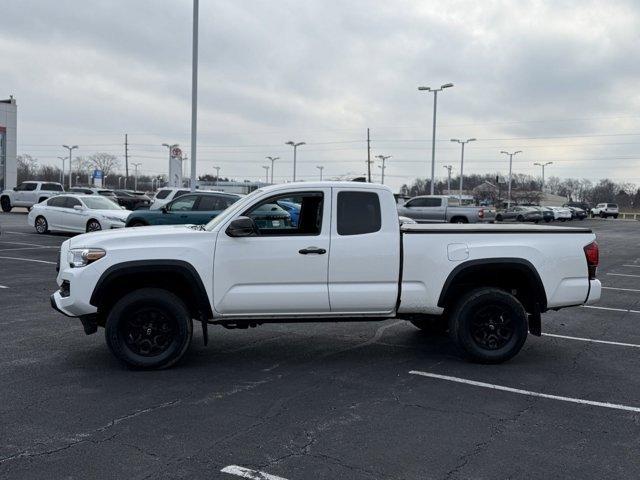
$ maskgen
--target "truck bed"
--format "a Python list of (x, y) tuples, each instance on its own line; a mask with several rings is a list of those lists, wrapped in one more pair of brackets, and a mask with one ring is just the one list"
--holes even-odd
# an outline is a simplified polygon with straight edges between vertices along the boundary
[(492, 224), (446, 224), (403, 224), (400, 232), (409, 234), (416, 233), (438, 233), (457, 234), (480, 233), (495, 234), (499, 233), (524, 234), (551, 234), (592, 233), (591, 228), (557, 226), (535, 225), (516, 224), (512, 225)]

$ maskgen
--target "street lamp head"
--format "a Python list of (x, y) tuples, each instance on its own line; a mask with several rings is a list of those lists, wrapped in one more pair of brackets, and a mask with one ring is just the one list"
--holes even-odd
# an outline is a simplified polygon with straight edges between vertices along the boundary
[(303, 142), (300, 142), (295, 145), (298, 146), (304, 145), (307, 143)]
[(475, 138), (471, 138), (466, 141), (468, 142), (477, 141), (477, 139)]
[(432, 89), (429, 87), (423, 86), (419, 86), (418, 89), (420, 91), (429, 91)]
[(502, 151), (499, 153), (509, 155), (509, 153), (505, 151)]
[(293, 146), (296, 144), (292, 141), (289, 141), (284, 144)]
[(453, 87), (455, 85), (452, 83), (448, 83), (440, 86), (441, 89)]
[(460, 140), (455, 138), (450, 139), (451, 142), (455, 142), (460, 143)]
[(516, 151), (515, 153), (514, 151), (514, 155), (519, 154), (517, 153), (522, 153), (522, 151)]

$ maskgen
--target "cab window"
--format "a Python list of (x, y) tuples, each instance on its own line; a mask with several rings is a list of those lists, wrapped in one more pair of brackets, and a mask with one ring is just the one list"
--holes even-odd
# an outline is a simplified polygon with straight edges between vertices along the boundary
[(372, 192), (340, 191), (337, 197), (337, 231), (339, 235), (355, 235), (371, 233), (379, 231), (381, 227), (381, 211), (378, 193)]
[(35, 183), (22, 183), (17, 187), (17, 191), (32, 191), (36, 190), (37, 186), (37, 184)]
[(41, 188), (42, 190), (51, 191), (63, 191), (63, 189), (61, 185), (56, 183), (44, 183)]
[(286, 235), (317, 235), (321, 233), (324, 197), (322, 192), (304, 192), (270, 197), (251, 208), (242, 215), (252, 218), (261, 236)]

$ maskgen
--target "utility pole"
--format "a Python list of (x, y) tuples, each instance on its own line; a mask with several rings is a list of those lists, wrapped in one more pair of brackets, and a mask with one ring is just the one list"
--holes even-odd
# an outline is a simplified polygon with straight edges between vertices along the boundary
[(124, 143), (125, 149), (125, 190), (129, 174), (129, 165), (128, 163), (129, 159), (128, 152), (128, 134), (125, 134), (125, 145)]
[(218, 186), (219, 180), (220, 179), (219, 172), (221, 167), (217, 166), (212, 167), (216, 170), (216, 177), (215, 186)]
[(463, 188), (463, 176), (464, 156), (465, 144), (471, 142), (476, 141), (476, 138), (471, 138), (464, 141), (457, 139), (451, 139), (451, 142), (455, 142), (461, 144), (461, 168), (460, 172), (459, 193), (459, 197), (460, 201), (462, 200)]
[(381, 168), (381, 182), (384, 186), (384, 181), (386, 165), (386, 160), (392, 157), (389, 155), (387, 156), (383, 155), (379, 155), (375, 157), (380, 159), (382, 163), (383, 164), (378, 166)]
[(67, 157), (61, 156), (57, 157), (61, 160), (62, 160), (62, 169), (60, 177), (60, 183), (64, 186), (65, 165), (65, 164)]
[(324, 166), (318, 166), (316, 167), (320, 172), (320, 181), (324, 180), (323, 179), (323, 172)]
[(370, 146), (370, 130), (371, 129), (367, 128), (367, 179), (368, 183), (371, 183), (371, 162), (370, 155), (371, 151)]
[(264, 169), (265, 169), (265, 183), (269, 183), (269, 168), (271, 168), (267, 165), (261, 167)]
[(450, 195), (451, 185), (451, 173), (453, 166), (451, 165), (445, 165), (444, 168), (447, 169), (448, 173), (447, 180), (447, 189)]
[(196, 157), (197, 135), (197, 101), (198, 79), (198, 30), (199, 8), (199, 0), (193, 0), (193, 29), (192, 52), (192, 107), (191, 130), (191, 173), (190, 190), (194, 193), (196, 186)]
[(296, 171), (297, 151), (297, 147), (300, 146), (305, 145), (305, 142), (300, 142), (296, 143), (293, 141), (289, 141), (285, 143), (287, 144), (285, 145), (291, 145), (293, 148), (294, 153), (293, 164), (293, 180), (295, 183), (296, 179)]
[(505, 154), (509, 156), (509, 166), (508, 187), (508, 191), (507, 208), (510, 208), (511, 200), (511, 194), (512, 174), (512, 162), (513, 156), (514, 156), (519, 153), (522, 153), (522, 151), (516, 151), (512, 153), (507, 152), (505, 151), (501, 151), (500, 154)]
[(535, 166), (539, 166), (542, 167), (542, 180), (541, 191), (544, 192), (545, 176), (545, 167), (554, 163), (550, 161), (549, 162), (543, 163), (534, 163)]
[(134, 190), (137, 191), (138, 172), (138, 167), (142, 165), (141, 163), (132, 163), (135, 169), (135, 179)]
[(72, 146), (62, 145), (63, 148), (67, 148), (69, 152), (69, 157), (68, 155), (69, 163), (69, 174), (68, 178), (69, 188), (71, 188), (72, 184), (72, 174), (71, 170), (72, 170), (71, 166), (72, 156), (72, 152), (73, 150), (78, 148), (77, 144)]
[(443, 89), (453, 87), (453, 83), (448, 83), (440, 86), (440, 88), (434, 88), (421, 86), (417, 88), (420, 91), (426, 91), (433, 92), (434, 96), (433, 111), (432, 138), (431, 173), (430, 195), (434, 195), (435, 170), (435, 152), (436, 130), (436, 123), (437, 101), (437, 93), (443, 90)]
[(271, 184), (275, 183), (274, 182), (274, 164), (277, 159), (278, 161), (280, 157), (275, 157), (267, 156), (266, 159), (269, 159), (271, 162)]

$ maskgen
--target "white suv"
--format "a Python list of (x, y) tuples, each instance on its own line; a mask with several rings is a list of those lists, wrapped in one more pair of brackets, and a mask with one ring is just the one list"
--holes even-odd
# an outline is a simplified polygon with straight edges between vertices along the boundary
[(617, 219), (619, 214), (619, 209), (617, 204), (611, 203), (600, 203), (595, 207), (591, 209), (591, 216), (594, 217), (598, 216), (602, 218), (612, 217)]
[(170, 202), (172, 200), (188, 193), (190, 193), (190, 189), (186, 188), (179, 188), (163, 188), (159, 190), (154, 197), (149, 209), (159, 209)]
[(27, 181), (10, 190), (4, 190), (0, 196), (0, 203), (1, 207), (4, 212), (10, 212), (15, 207), (25, 207), (30, 209), (32, 206), (45, 200), (53, 196), (60, 194), (64, 192), (63, 186), (59, 183), (55, 182)]

